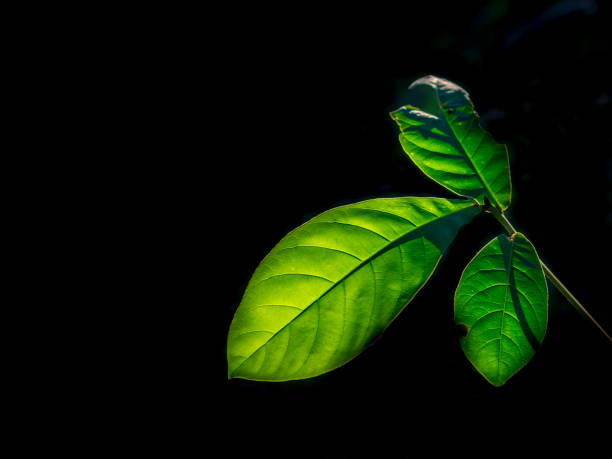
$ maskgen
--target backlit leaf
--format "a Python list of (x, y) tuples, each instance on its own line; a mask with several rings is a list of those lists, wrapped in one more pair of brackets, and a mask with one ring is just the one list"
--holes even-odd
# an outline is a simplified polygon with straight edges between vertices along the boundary
[(370, 200), (329, 210), (307, 222), (284, 237), (259, 265), (250, 281), (230, 327), (227, 352), (229, 377), (273, 381), (307, 378), (324, 373), (342, 365), (356, 356), (381, 333), (415, 295), (431, 276), (441, 257), (461, 226), (470, 221), (481, 209), (471, 201), (430, 198), (391, 198)]
[(478, 116), (467, 92), (452, 82), (432, 76), (417, 79), (409, 88), (406, 105), (391, 113), (391, 117), (396, 121), (401, 130), (400, 141), (404, 150), (417, 166), (428, 176), (446, 188), (460, 195), (476, 199), (480, 204), (484, 204), (484, 197), (487, 196), (492, 205), (501, 210), (507, 209), (511, 199), (511, 187), (508, 156), (506, 147), (495, 142), (489, 133), (480, 127)]
[(464, 270), (455, 295), (455, 322), (467, 326), (467, 336), (461, 339), (462, 350), (473, 365), (492, 385), (500, 386), (529, 362), (545, 337), (547, 325), (547, 309), (548, 295), (546, 282), (540, 261), (532, 244), (519, 232), (511, 238), (503, 234), (489, 242), (474, 258)]

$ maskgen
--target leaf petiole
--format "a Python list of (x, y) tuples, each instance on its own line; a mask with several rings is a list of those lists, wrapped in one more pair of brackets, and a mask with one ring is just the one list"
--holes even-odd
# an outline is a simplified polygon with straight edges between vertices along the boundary
[[(568, 289), (552, 272), (540, 259), (540, 261), (544, 274), (557, 289), (576, 310), (591, 321), (608, 339), (612, 343), (612, 338), (584, 307)], [(501, 224), (507, 232), (511, 236), (517, 232), (504, 213), (492, 207), (487, 207), (486, 211), (494, 216)]]

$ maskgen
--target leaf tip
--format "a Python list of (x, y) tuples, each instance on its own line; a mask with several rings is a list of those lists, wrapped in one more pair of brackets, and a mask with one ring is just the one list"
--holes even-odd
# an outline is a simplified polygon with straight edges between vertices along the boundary
[(390, 118), (395, 121), (398, 122), (399, 118), (399, 116), (398, 112), (402, 111), (401, 110), (401, 108), (394, 110), (390, 112), (389, 113)]
[(509, 378), (505, 378), (496, 375), (492, 376), (491, 375), (487, 375), (479, 370), (478, 370), (482, 375), (488, 383), (495, 387), (501, 387), (505, 385)]

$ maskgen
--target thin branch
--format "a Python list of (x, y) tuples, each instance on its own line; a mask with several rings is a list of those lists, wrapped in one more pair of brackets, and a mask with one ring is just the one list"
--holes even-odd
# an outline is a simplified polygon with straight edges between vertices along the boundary
[(612, 338), (608, 334), (602, 327), (581, 304), (572, 294), (550, 270), (543, 262), (541, 262), (543, 270), (546, 276), (551, 282), (563, 295), (568, 301), (573, 306), (580, 312), (583, 314), (595, 324), (608, 339), (612, 342)]
[[(576, 310), (591, 321), (608, 339), (612, 343), (612, 338), (567, 288), (552, 272), (542, 261), (540, 261), (545, 275), (550, 281)], [(496, 209), (490, 207), (486, 210), (493, 215), (501, 224), (510, 236), (517, 232), (504, 214)]]

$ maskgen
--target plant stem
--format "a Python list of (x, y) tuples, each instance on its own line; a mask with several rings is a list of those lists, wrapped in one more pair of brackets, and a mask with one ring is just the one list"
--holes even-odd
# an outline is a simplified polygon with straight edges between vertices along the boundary
[[(606, 336), (610, 342), (612, 342), (612, 338), (582, 305), (567, 288), (552, 272), (540, 259), (540, 261), (543, 271), (545, 275), (550, 281), (576, 310), (591, 321)], [(489, 207), (487, 209), (502, 225), (509, 235), (511, 235), (517, 232), (516, 230), (505, 216), (504, 213), (494, 208)]]

